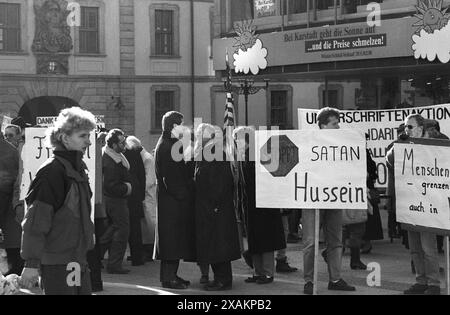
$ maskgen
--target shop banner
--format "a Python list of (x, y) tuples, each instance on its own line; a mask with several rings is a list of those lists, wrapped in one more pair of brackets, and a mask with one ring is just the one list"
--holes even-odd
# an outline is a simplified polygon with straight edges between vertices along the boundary
[(396, 209), (397, 221), (415, 226), (429, 228), (444, 230), (450, 232), (450, 146), (427, 145), (406, 143), (397, 143), (394, 145), (395, 173)]
[[(23, 200), (26, 196), (31, 183), (35, 177), (42, 164), (52, 156), (52, 149), (46, 146), (46, 134), (47, 128), (25, 128), (25, 142), (22, 150), (23, 170), (21, 189), (21, 194), (20, 198)], [(86, 152), (83, 160), (88, 168), (89, 182), (93, 194), (92, 199), (92, 209), (94, 209), (95, 191), (95, 146), (96, 142), (95, 137), (95, 132), (91, 132), (90, 137), (91, 145)], [(93, 210), (91, 214), (95, 214)]]
[(256, 206), (260, 208), (323, 209), (367, 209), (366, 182), (366, 154), (364, 134), (356, 130), (311, 130), (305, 131), (290, 130), (286, 131), (256, 131), (255, 147), (256, 187)]
[[(342, 129), (357, 129), (362, 131), (369, 136), (367, 145), (372, 157), (377, 164), (379, 178), (377, 182), (376, 186), (380, 188), (387, 188), (387, 169), (385, 159), (386, 149), (391, 143), (397, 139), (397, 129), (400, 124), (404, 122), (406, 117), (411, 114), (421, 114), (424, 118), (437, 120), (440, 124), (441, 132), (450, 136), (450, 104), (444, 104), (432, 106), (397, 109), (375, 110), (360, 110), (340, 111), (340, 125)], [(318, 129), (317, 120), (317, 116), (318, 110), (308, 109), (298, 109), (298, 115), (299, 129), (303, 130)]]

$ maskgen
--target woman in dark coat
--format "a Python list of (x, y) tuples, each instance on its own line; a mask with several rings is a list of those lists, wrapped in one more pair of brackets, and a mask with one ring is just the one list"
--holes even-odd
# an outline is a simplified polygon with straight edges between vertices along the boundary
[(126, 140), (126, 150), (124, 154), (130, 165), (130, 170), (129, 170), (131, 182), (133, 189), (131, 195), (128, 197), (127, 202), (129, 210), (130, 228), (129, 241), (131, 260), (133, 266), (137, 266), (144, 265), (144, 250), (142, 240), (141, 220), (144, 216), (143, 202), (145, 198), (146, 179), (145, 174), (145, 169), (141, 155), (142, 146), (139, 140), (133, 136), (129, 136)]
[(373, 208), (373, 213), (368, 215), (368, 219), (366, 223), (365, 233), (363, 237), (364, 244), (361, 253), (370, 253), (371, 249), (372, 249), (371, 240), (383, 240), (383, 233), (381, 219), (379, 209), (379, 201), (380, 203), (379, 195), (376, 190), (374, 186), (375, 181), (378, 179), (377, 167), (375, 163), (372, 158), (369, 150), (367, 150), (367, 174), (368, 172), (367, 181), (367, 188), (369, 193), (371, 197), (370, 201)]
[(242, 150), (245, 144), (245, 160), (242, 164), (243, 175), (245, 183), (246, 207), (246, 222), (248, 242), (248, 251), (251, 256), (254, 269), (254, 275), (246, 280), (247, 283), (254, 282), (261, 284), (269, 283), (273, 281), (274, 269), (274, 251), (281, 249), (286, 248), (286, 242), (284, 234), (280, 209), (256, 208), (255, 162), (250, 159), (249, 152), (249, 142), (244, 134), (247, 133), (250, 137), (254, 137), (254, 130), (248, 127), (242, 127), (235, 130), (235, 138), (237, 142), (238, 150)]
[(194, 185), (190, 167), (181, 159), (175, 160), (171, 153), (174, 144), (180, 147), (179, 155), (183, 156), (182, 148), (178, 139), (183, 132), (183, 117), (181, 113), (175, 112), (167, 112), (163, 118), (163, 132), (157, 144), (155, 156), (155, 169), (157, 180), (157, 238), (155, 242), (156, 250), (156, 258), (161, 260), (161, 272), (160, 277), (163, 287), (178, 289), (186, 289), (190, 281), (183, 280), (177, 274), (180, 259), (187, 261), (196, 261), (195, 238)]
[[(232, 283), (232, 274), (231, 261), (241, 258), (237, 223), (233, 199), (234, 181), (230, 163), (226, 161), (224, 156), (222, 161), (211, 161), (203, 156), (203, 152), (210, 152), (214, 155), (216, 150), (222, 150), (223, 145), (213, 139), (208, 142), (209, 136), (214, 134), (214, 129), (212, 125), (202, 124), (197, 128), (203, 131), (197, 139), (195, 160), (196, 164), (195, 173), (196, 195), (195, 199), (197, 260), (200, 265), (206, 265), (210, 264), (214, 273), (214, 281), (206, 285), (205, 289), (209, 291), (231, 289)], [(204, 144), (203, 151), (199, 144), (202, 140), (201, 135), (205, 135)]]

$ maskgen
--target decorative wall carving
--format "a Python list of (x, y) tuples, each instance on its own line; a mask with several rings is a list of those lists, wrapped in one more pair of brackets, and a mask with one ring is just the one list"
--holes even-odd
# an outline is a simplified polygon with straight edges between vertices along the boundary
[(63, 0), (34, 0), (34, 8), (36, 20), (36, 28), (35, 35), (32, 46), (32, 50), (36, 56), (37, 60), (37, 74), (68, 74), (68, 57), (73, 47), (73, 42), (70, 33), (70, 28), (67, 22), (67, 17), (70, 12), (67, 9), (67, 1)]

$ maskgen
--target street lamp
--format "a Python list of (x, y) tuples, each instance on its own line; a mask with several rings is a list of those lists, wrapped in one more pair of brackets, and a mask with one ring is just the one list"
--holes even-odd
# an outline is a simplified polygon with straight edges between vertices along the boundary
[(254, 86), (255, 83), (253, 79), (242, 78), (238, 79), (239, 86), (234, 86), (229, 75), (224, 82), (224, 85), (226, 92), (234, 92), (240, 95), (244, 95), (245, 101), (245, 125), (248, 126), (248, 96), (258, 93), (261, 89), (267, 90), (269, 86), (269, 79), (264, 79), (265, 85), (263, 86)]

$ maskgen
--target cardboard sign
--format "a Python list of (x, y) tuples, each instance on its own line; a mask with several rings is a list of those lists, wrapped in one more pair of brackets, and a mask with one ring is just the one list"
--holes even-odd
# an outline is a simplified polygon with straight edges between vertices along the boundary
[[(377, 164), (378, 174), (379, 178), (375, 187), (386, 188), (387, 184), (387, 169), (385, 160), (386, 150), (387, 146), (397, 139), (397, 128), (402, 123), (409, 114), (421, 114), (424, 118), (437, 120), (440, 124), (441, 132), (450, 136), (450, 104), (432, 106), (398, 109), (374, 110), (358, 110), (340, 111), (341, 118), (339, 126), (343, 129), (358, 129), (369, 135), (367, 146), (371, 153), (372, 158)], [(306, 109), (298, 109), (299, 129), (305, 130), (312, 129), (319, 129), (316, 118), (318, 110)]]
[[(450, 146), (444, 146), (404, 143), (397, 143), (394, 145), (395, 171), (396, 211), (398, 222), (409, 224), (413, 226), (444, 230), (450, 233)], [(450, 145), (447, 141), (440, 141), (445, 142)]]
[[(21, 156), (22, 156), (24, 172), (23, 170), (21, 189), (21, 200), (25, 199), (26, 196), (31, 183), (42, 164), (51, 157), (53, 152), (51, 148), (46, 147), (46, 128), (27, 128), (25, 131), (25, 138), (26, 140), (23, 147)], [(91, 145), (86, 152), (83, 159), (88, 169), (89, 181), (90, 186), (93, 193), (92, 200), (92, 218), (94, 214), (95, 189), (95, 143), (96, 145), (95, 136), (95, 132), (91, 132), (90, 137)]]
[[(36, 117), (36, 125), (38, 126), (45, 127), (49, 127), (53, 126), (57, 118), (57, 116), (47, 116), (45, 117)], [(97, 128), (105, 128), (104, 115), (97, 115), (95, 116)]]
[(364, 134), (355, 130), (311, 130), (305, 131), (292, 130), (288, 131), (256, 131), (255, 155), (256, 161), (256, 205), (261, 208), (326, 209), (367, 209), (366, 182), (366, 148)]

